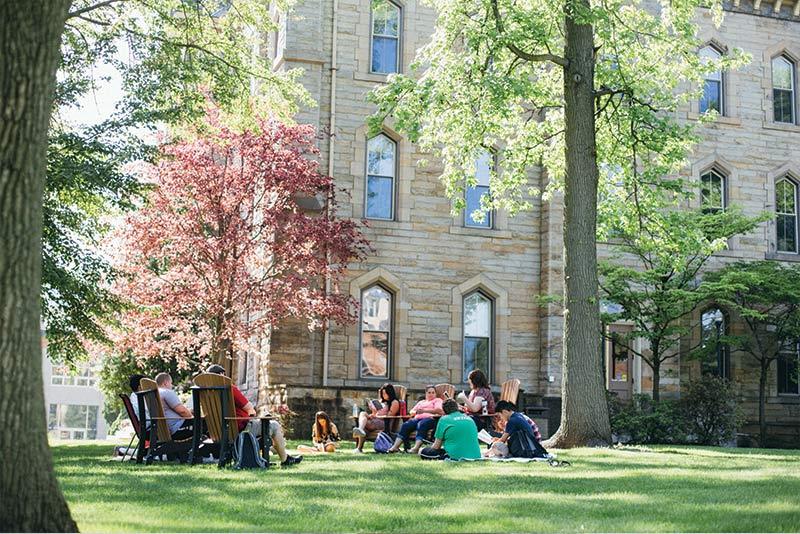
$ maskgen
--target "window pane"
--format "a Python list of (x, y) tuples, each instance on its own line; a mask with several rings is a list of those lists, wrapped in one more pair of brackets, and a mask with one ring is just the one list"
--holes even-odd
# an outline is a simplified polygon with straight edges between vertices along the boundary
[(388, 177), (395, 177), (395, 143), (385, 135), (381, 134), (368, 141), (368, 151), (367, 174)]
[(480, 369), (489, 377), (489, 338), (464, 337), (464, 382), (467, 382), (467, 376), (473, 369)]
[(718, 81), (710, 80), (706, 80), (704, 84), (704, 91), (700, 101), (700, 112), (704, 113), (710, 110), (714, 110), (721, 114), (721, 83)]
[(773, 88), (791, 90), (793, 89), (793, 65), (784, 56), (778, 56), (772, 60), (772, 66)]
[(399, 36), (400, 9), (395, 5), (385, 0), (372, 0), (373, 35), (379, 35), (395, 37)]
[(86, 423), (86, 427), (90, 432), (95, 431), (95, 433), (97, 428), (98, 410), (98, 406), (88, 406), (88, 414)]
[(398, 39), (394, 37), (373, 36), (372, 51), (372, 63), (371, 68), (372, 72), (385, 74), (396, 73), (398, 70), (397, 66), (398, 48)]
[(379, 286), (374, 286), (364, 291), (362, 298), (362, 319), (363, 329), (369, 331), (381, 331), (388, 332), (391, 328), (391, 296), (388, 291)]
[(59, 376), (52, 376), (51, 379), (52, 384), (55, 385), (61, 385), (63, 382), (63, 377)]
[(61, 408), (66, 408), (62, 426), (70, 428), (85, 428), (87, 421), (87, 406), (77, 405), (66, 405)]
[(492, 304), (490, 300), (479, 292), (475, 292), (464, 299), (464, 336), (469, 337), (484, 337), (489, 338), (491, 335), (491, 328)]
[(465, 193), (466, 206), (465, 217), (466, 226), (491, 228), (491, 211), (485, 213), (481, 222), (474, 216), (476, 211), (481, 210), (481, 198), (485, 195), (489, 196), (489, 187), (484, 186), (468, 187)]
[(58, 407), (57, 404), (49, 404), (48, 423), (48, 429), (51, 430), (55, 429), (58, 425), (57, 411)]
[(777, 122), (788, 123), (792, 123), (794, 122), (792, 101), (794, 92), (781, 89), (773, 89), (774, 107), (774, 120)]
[(798, 377), (798, 358), (797, 354), (784, 354), (778, 361), (778, 394), (800, 394), (800, 387)]
[(786, 214), (795, 214), (795, 201), (796, 203), (795, 187), (793, 183), (787, 180), (782, 180), (776, 183), (776, 212)]
[(393, 179), (384, 177), (368, 176), (367, 191), (367, 199), (366, 218), (392, 219), (393, 189)]
[(705, 211), (715, 211), (724, 209), (724, 180), (718, 173), (710, 172), (701, 176), (701, 204)]
[(792, 215), (777, 214), (776, 218), (777, 240), (777, 250), (783, 252), (797, 252), (796, 237), (796, 217)]
[(475, 174), (477, 185), (489, 187), (490, 181), (491, 168), (493, 164), (493, 157), (490, 153), (484, 152), (476, 159), (475, 166)]
[(384, 332), (362, 332), (362, 345), (361, 349), (362, 367), (362, 376), (368, 376), (383, 377), (387, 376), (388, 350), (388, 333)]
[(629, 355), (627, 349), (620, 344), (615, 342), (612, 346), (612, 360), (611, 381), (628, 381), (629, 365)]

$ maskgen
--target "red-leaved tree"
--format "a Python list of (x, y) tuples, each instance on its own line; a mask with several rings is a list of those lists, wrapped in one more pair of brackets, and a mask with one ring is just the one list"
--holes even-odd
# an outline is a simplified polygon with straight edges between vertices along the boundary
[[(219, 125), (211, 112), (215, 134), (164, 146), (161, 163), (148, 170), (154, 187), (144, 208), (128, 217), (119, 243), (121, 267), (129, 276), (117, 289), (135, 308), (121, 317), (117, 349), (130, 350), (139, 357), (174, 357), (181, 363), (196, 359), (226, 364), (239, 349), (258, 350), (249, 343), (284, 318), (301, 318), (314, 328), (329, 319), (341, 323), (352, 322), (357, 303), (338, 291), (338, 283), (348, 263), (361, 260), (370, 249), (356, 222), (337, 218), (333, 180), (319, 172), (311, 126), (292, 126), (269, 120), (261, 121), (255, 131), (237, 132)], [(307, 210), (309, 199), (320, 199), (321, 210)]]

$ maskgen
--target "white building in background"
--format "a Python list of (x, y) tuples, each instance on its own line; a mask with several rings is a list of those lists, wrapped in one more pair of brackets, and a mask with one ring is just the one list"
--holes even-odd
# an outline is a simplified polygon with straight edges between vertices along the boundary
[(82, 365), (74, 375), (67, 366), (54, 365), (46, 355), (46, 348), (43, 348), (43, 375), (45, 404), (47, 411), (49, 437), (56, 439), (106, 439), (106, 421), (103, 416), (104, 396), (98, 387), (97, 369), (87, 363)]

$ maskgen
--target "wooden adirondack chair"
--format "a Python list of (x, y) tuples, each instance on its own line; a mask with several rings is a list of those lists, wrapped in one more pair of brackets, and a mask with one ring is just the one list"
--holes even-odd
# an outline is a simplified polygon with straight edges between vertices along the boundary
[(135, 453), (138, 451), (139, 447), (147, 447), (149, 443), (138, 441), (142, 434), (140, 422), (128, 395), (120, 393), (119, 397), (123, 403), (125, 409), (131, 423), (134, 433), (122, 457), (122, 461), (125, 461), (128, 453), (131, 450), (134, 440), (137, 440), (136, 448), (130, 453), (131, 457), (131, 461), (135, 457)]
[(142, 463), (143, 458), (148, 466), (156, 456), (167, 455), (168, 460), (176, 456), (181, 464), (186, 461), (192, 445), (192, 439), (174, 441), (172, 437), (164, 412), (157, 384), (154, 380), (143, 378), (140, 383), (140, 387), (137, 395), (139, 414), (147, 414), (145, 418), (140, 418), (140, 443), (145, 443), (148, 438), (147, 429), (149, 425), (149, 442), (146, 459), (144, 457), (144, 447), (139, 447), (137, 451), (137, 463)]
[(500, 400), (505, 400), (517, 405), (518, 398), (520, 386), (520, 380), (515, 378), (507, 380), (503, 383), (501, 387)]
[(437, 397), (441, 398), (443, 401), (448, 399), (454, 399), (455, 395), (455, 388), (452, 384), (444, 383), (435, 386)]
[[(232, 459), (233, 447), (239, 434), (238, 421), (235, 411), (235, 405), (231, 379), (222, 375), (211, 373), (201, 373), (192, 380), (194, 385), (192, 389), (196, 422), (202, 414), (205, 419), (207, 432), (212, 442), (212, 449), (218, 449), (219, 459), (218, 466), (223, 467), (228, 461)], [(270, 417), (260, 417), (262, 423), (261, 427), (262, 435), (258, 437), (261, 445), (263, 457), (269, 467), (269, 425)], [(191, 462), (195, 463), (199, 457), (200, 441), (200, 434), (197, 421), (195, 425), (195, 434)]]

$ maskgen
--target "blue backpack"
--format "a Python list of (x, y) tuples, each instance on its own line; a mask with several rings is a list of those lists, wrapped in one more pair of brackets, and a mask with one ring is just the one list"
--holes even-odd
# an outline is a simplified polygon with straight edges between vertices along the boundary
[(393, 441), (390, 435), (387, 432), (381, 431), (375, 440), (374, 445), (374, 449), (376, 453), (386, 453), (393, 444)]
[(245, 430), (240, 432), (234, 446), (234, 468), (239, 469), (266, 468), (267, 464), (261, 456), (257, 439), (249, 431)]

